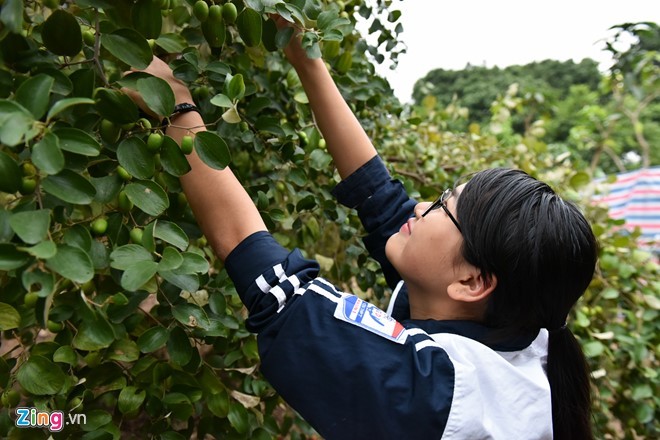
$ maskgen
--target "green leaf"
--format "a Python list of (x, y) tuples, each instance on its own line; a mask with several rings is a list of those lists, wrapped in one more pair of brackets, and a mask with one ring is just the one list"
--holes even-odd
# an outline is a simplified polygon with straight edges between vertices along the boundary
[(160, 78), (154, 77), (138, 79), (137, 84), (137, 90), (147, 106), (150, 109), (156, 114), (163, 116), (168, 116), (172, 114), (175, 104), (175, 99), (173, 91), (167, 82)]
[(0, 270), (9, 271), (18, 268), (22, 266), (30, 261), (30, 257), (27, 253), (22, 252), (15, 247), (15, 245), (7, 243), (8, 244), (0, 244)]
[(21, 32), (23, 28), (23, 11), (24, 7), (23, 0), (6, 0), (0, 9), (0, 20), (7, 28), (11, 32), (17, 34)]
[(156, 166), (155, 157), (153, 153), (149, 151), (144, 141), (136, 136), (132, 136), (123, 140), (117, 148), (117, 157), (119, 164), (129, 172), (133, 176), (139, 179), (149, 179), (154, 175)]
[(35, 244), (46, 238), (50, 225), (50, 210), (46, 209), (37, 210), (14, 213), (10, 219), (10, 224), (15, 233), (26, 243), (31, 244)]
[(74, 128), (60, 128), (54, 132), (59, 139), (59, 147), (63, 150), (82, 155), (94, 157), (100, 154), (101, 147), (97, 140), (95, 139), (85, 131)]
[(590, 341), (583, 345), (584, 353), (587, 358), (597, 357), (603, 354), (605, 347), (602, 342), (598, 341)]
[(57, 246), (57, 252), (55, 256), (46, 260), (46, 267), (71, 280), (77, 283), (82, 284), (92, 279), (94, 274), (94, 269), (92, 261), (88, 254), (81, 249), (64, 244)]
[(16, 377), (21, 386), (28, 392), (34, 395), (53, 395), (59, 393), (66, 382), (66, 376), (58, 366), (51, 361), (42, 356), (32, 355), (19, 367)]
[(219, 392), (212, 394), (207, 397), (207, 404), (209, 409), (213, 415), (222, 419), (226, 418), (229, 412), (230, 399), (228, 393), (224, 389)]
[(169, 337), (169, 332), (164, 327), (158, 326), (149, 328), (138, 337), (137, 344), (142, 353), (150, 353), (157, 350), (165, 345)]
[(233, 107), (233, 103), (229, 97), (223, 94), (218, 94), (211, 98), (210, 103), (214, 105), (219, 107), (226, 108)]
[(107, 351), (107, 359), (123, 362), (133, 362), (139, 359), (140, 351), (136, 343), (128, 338), (114, 341)]
[(241, 118), (236, 108), (236, 106), (232, 106), (232, 107), (222, 114), (222, 119), (226, 122), (230, 124), (236, 124), (241, 122)]
[(78, 350), (95, 351), (109, 347), (115, 339), (115, 335), (111, 325), (104, 318), (96, 316), (98, 317), (92, 322), (88, 322), (84, 321), (78, 328), (78, 331), (72, 341), (72, 346)]
[(178, 34), (169, 33), (160, 35), (156, 40), (156, 45), (160, 47), (169, 53), (179, 53), (184, 51), (188, 46), (187, 42), (182, 36)]
[(180, 366), (186, 365), (190, 360), (192, 356), (192, 352), (193, 348), (185, 331), (180, 327), (177, 326), (172, 328), (167, 344), (167, 350), (173, 363)]
[(169, 206), (169, 200), (165, 191), (155, 182), (148, 180), (141, 180), (127, 184), (125, 190), (126, 194), (133, 204), (144, 212), (153, 216), (157, 216), (163, 213)]
[(227, 86), (227, 94), (230, 100), (234, 101), (240, 99), (244, 96), (246, 88), (242, 74), (237, 74), (232, 77)]
[(31, 247), (20, 247), (19, 249), (26, 252), (35, 257), (41, 259), (48, 259), (53, 257), (57, 252), (57, 248), (56, 244), (51, 241), (43, 241)]
[(19, 190), (21, 185), (22, 175), (20, 168), (14, 159), (4, 152), (0, 151), (0, 191), (10, 193), (14, 193)]
[(119, 395), (117, 404), (119, 409), (122, 414), (131, 414), (136, 412), (140, 407), (144, 401), (146, 397), (146, 391), (143, 390), (139, 391), (136, 387), (132, 386), (128, 386), (121, 390)]
[(41, 181), (41, 187), (48, 193), (68, 203), (86, 205), (90, 203), (94, 198), (96, 191), (94, 187), (88, 180), (72, 171), (66, 169), (56, 175), (52, 175), (47, 177)]
[(214, 133), (206, 131), (208, 132), (200, 132), (196, 134), (194, 143), (195, 147), (195, 150), (203, 162), (212, 168), (221, 170), (228, 166), (231, 160), (230, 153), (226, 143), (221, 137)]
[(122, 186), (122, 181), (115, 175), (105, 175), (105, 176), (96, 178), (94, 177), (90, 178), (91, 184), (94, 186), (96, 193), (93, 201), (104, 204), (113, 202), (120, 191)]
[(5, 100), (0, 100), (0, 142), (10, 147), (13, 147), (23, 142), (31, 139), (38, 134), (39, 130), (34, 127), (34, 119), (30, 111), (16, 102)]
[(275, 42), (276, 46), (280, 49), (284, 49), (289, 43), (293, 35), (294, 31), (293, 27), (287, 27), (278, 30), (275, 36)]
[(175, 318), (178, 321), (186, 326), (193, 327), (199, 327), (203, 329), (208, 329), (210, 326), (210, 322), (208, 317), (202, 308), (194, 304), (186, 303), (180, 304), (172, 308), (172, 314)]
[(76, 18), (71, 14), (62, 9), (57, 9), (48, 17), (43, 26), (41, 32), (41, 37), (46, 48), (57, 55), (72, 56), (76, 55), (82, 50), (82, 34), (80, 26)]
[(128, 291), (137, 291), (143, 286), (157, 273), (158, 267), (158, 263), (151, 261), (141, 261), (126, 269), (122, 275), (121, 280), (121, 286)]
[(178, 177), (182, 176), (191, 170), (191, 168), (186, 156), (181, 150), (178, 144), (170, 136), (165, 136), (161, 148), (160, 157), (163, 170), (172, 175)]
[(4, 331), (19, 327), (21, 319), (20, 315), (17, 310), (10, 305), (5, 303), (0, 302), (0, 331)]
[(15, 100), (31, 112), (33, 117), (38, 120), (44, 116), (48, 107), (50, 95), (54, 82), (54, 78), (45, 74), (40, 74), (31, 77), (22, 83), (17, 90)]
[(132, 21), (134, 28), (146, 38), (152, 39), (158, 37), (161, 31), (162, 25), (161, 7), (158, 1), (149, 0), (151, 1), (139, 1), (133, 5), (131, 12)]
[(324, 151), (320, 149), (317, 149), (312, 151), (309, 156), (310, 166), (312, 168), (319, 171), (327, 170), (329, 166), (332, 161), (332, 157)]
[(30, 271), (24, 271), (22, 275), (22, 283), (24, 288), (29, 291), (36, 291), (39, 297), (46, 297), (52, 293), (55, 285), (55, 275), (49, 272), (43, 272), (39, 269), (35, 269)]
[(66, 98), (58, 101), (51, 107), (48, 113), (47, 118), (47, 122), (51, 120), (54, 116), (73, 106), (80, 105), (92, 105), (96, 102), (89, 98)]
[(170, 271), (179, 268), (182, 264), (184, 260), (182, 255), (178, 251), (172, 247), (167, 246), (163, 251), (163, 254), (161, 259), (158, 264), (158, 271)]
[(159, 238), (183, 251), (188, 247), (189, 241), (187, 236), (183, 230), (176, 224), (168, 221), (158, 220), (155, 225), (153, 234), (155, 238)]
[(121, 91), (102, 88), (97, 90), (94, 95), (95, 103), (95, 108), (102, 117), (120, 125), (137, 121), (139, 117), (139, 110), (137, 106), (130, 97)]
[(58, 348), (53, 355), (53, 362), (65, 363), (74, 366), (77, 364), (77, 355), (73, 348), (69, 345), (65, 345)]
[(58, 137), (51, 132), (47, 132), (41, 140), (34, 145), (32, 151), (32, 160), (35, 166), (45, 173), (51, 175), (56, 174), (63, 170), (65, 163), (65, 159), (59, 144), (60, 142)]
[(575, 189), (580, 189), (587, 185), (592, 181), (588, 173), (581, 171), (576, 173), (571, 177), (570, 182), (571, 187)]
[[(91, 410), (85, 410), (86, 419), (86, 423), (79, 426), (82, 431), (91, 432), (89, 433), (97, 432), (103, 427), (108, 424), (112, 422), (112, 415), (106, 411), (97, 409)], [(96, 438), (93, 436), (83, 436), (80, 438)], [(124, 387), (121, 387), (122, 390)]]
[(181, 289), (186, 291), (193, 292), (199, 289), (199, 279), (197, 275), (184, 273), (183, 272), (180, 267), (175, 270), (159, 270), (159, 275), (168, 282)]
[(208, 261), (202, 256), (198, 254), (190, 252), (183, 252), (182, 254), (184, 261), (180, 268), (177, 270), (183, 273), (207, 273), (210, 267)]
[(152, 51), (145, 38), (136, 31), (128, 28), (115, 30), (113, 33), (104, 33), (101, 37), (101, 45), (117, 58), (126, 64), (136, 69), (144, 69), (150, 64), (153, 57)]
[(152, 255), (142, 246), (134, 244), (129, 244), (117, 248), (110, 254), (111, 262), (111, 267), (116, 269), (125, 270), (138, 263), (145, 261), (153, 261)]
[(249, 416), (246, 408), (241, 404), (237, 402), (232, 401), (230, 404), (229, 410), (227, 418), (232, 426), (239, 434), (243, 434), (247, 432), (249, 428)]
[(236, 24), (239, 34), (246, 46), (251, 47), (258, 46), (261, 42), (263, 26), (263, 21), (260, 13), (250, 8), (245, 8), (237, 15)]

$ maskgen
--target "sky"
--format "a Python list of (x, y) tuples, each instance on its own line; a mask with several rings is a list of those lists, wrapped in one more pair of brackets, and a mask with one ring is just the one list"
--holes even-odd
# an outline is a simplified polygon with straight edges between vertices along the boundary
[(603, 50), (605, 39), (613, 33), (607, 30), (614, 25), (629, 22), (649, 21), (660, 23), (660, 0), (558, 0), (541, 2), (526, 0), (392, 0), (392, 9), (402, 10), (401, 19), (404, 29), (399, 39), (407, 46), (407, 53), (400, 55), (398, 67), (394, 71), (383, 65), (378, 68), (379, 73), (388, 79), (398, 97), (404, 102), (410, 101), (414, 82), (434, 68), (461, 70), (468, 64), (503, 67), (548, 59), (563, 61), (571, 59), (578, 62), (585, 58), (591, 58), (599, 62), (604, 71), (611, 61)]

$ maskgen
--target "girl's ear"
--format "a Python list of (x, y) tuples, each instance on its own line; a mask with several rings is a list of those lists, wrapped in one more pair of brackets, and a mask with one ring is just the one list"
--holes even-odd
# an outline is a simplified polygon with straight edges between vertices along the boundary
[(479, 302), (487, 298), (493, 292), (497, 285), (497, 279), (495, 275), (491, 275), (486, 278), (479, 269), (473, 266), (469, 266), (461, 277), (449, 285), (447, 291), (450, 298), (456, 301), (471, 303)]

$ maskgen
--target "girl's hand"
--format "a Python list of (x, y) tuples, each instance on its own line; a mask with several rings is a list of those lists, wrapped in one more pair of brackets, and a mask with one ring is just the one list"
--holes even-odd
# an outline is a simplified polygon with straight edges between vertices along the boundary
[[(165, 80), (173, 90), (176, 104), (183, 103), (193, 103), (193, 99), (189, 90), (185, 84), (174, 76), (173, 72), (169, 65), (162, 60), (154, 56), (151, 63), (143, 70), (132, 69), (128, 74), (132, 72), (144, 72)], [(143, 100), (137, 91), (125, 88), (124, 90), (143, 111), (152, 114), (151, 110), (146, 106)], [(153, 115), (163, 117), (170, 115)]]
[(301, 44), (302, 30), (297, 24), (290, 22), (278, 15), (271, 14), (271, 17), (275, 22), (278, 28), (281, 29), (289, 27), (293, 29), (293, 33), (288, 45), (284, 49), (284, 53), (291, 64), (295, 67), (297, 67), (309, 60), (306, 53)]

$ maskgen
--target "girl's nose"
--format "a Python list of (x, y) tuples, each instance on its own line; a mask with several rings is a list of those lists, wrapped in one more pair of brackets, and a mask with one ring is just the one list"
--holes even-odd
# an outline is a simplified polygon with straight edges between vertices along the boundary
[(419, 219), (422, 215), (429, 207), (432, 203), (433, 202), (420, 202), (415, 206), (414, 211), (415, 217)]

